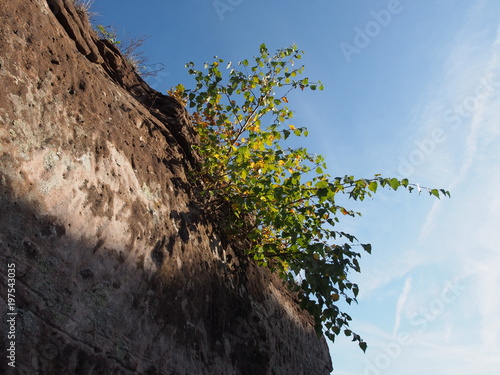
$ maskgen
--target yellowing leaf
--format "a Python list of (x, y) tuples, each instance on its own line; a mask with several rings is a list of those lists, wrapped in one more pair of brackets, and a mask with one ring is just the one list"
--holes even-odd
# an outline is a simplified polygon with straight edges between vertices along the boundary
[(288, 101), (287, 97), (283, 97), (280, 99), (286, 103), (288, 103)]
[(254, 125), (249, 127), (248, 129), (253, 132), (258, 132), (260, 131), (260, 127), (259, 124), (255, 123)]

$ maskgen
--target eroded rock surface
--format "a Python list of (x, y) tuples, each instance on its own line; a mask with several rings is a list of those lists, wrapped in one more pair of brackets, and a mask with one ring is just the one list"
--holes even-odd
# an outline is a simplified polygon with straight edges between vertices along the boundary
[[(24, 374), (244, 374), (329, 374), (332, 366), (325, 341), (317, 339), (309, 316), (300, 311), (292, 297), (275, 277), (245, 260), (242, 249), (233, 249), (221, 239), (210, 220), (196, 207), (188, 174), (200, 163), (191, 146), (197, 142), (187, 112), (173, 99), (155, 91), (136, 75), (113, 45), (97, 39), (84, 16), (76, 11), (70, 0), (13, 0), (0, 6), (0, 306), (2, 333), (0, 340), (0, 372)], [(16, 368), (7, 365), (7, 266), (15, 263), (16, 345)]]

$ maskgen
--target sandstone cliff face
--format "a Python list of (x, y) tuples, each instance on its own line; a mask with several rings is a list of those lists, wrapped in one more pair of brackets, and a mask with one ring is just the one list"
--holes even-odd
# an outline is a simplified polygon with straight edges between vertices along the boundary
[[(1, 318), (0, 372), (27, 374), (297, 374), (329, 374), (332, 366), (325, 341), (317, 339), (308, 316), (299, 310), (292, 297), (274, 276), (245, 260), (242, 249), (233, 249), (220, 238), (214, 226), (195, 205), (193, 188), (188, 176), (199, 162), (190, 145), (197, 141), (184, 108), (174, 100), (153, 90), (136, 75), (112, 44), (98, 40), (69, 0), (15, 0), (3, 3), (0, 12), (0, 305)], [(7, 264), (15, 264), (15, 369), (7, 364), (9, 310)]]

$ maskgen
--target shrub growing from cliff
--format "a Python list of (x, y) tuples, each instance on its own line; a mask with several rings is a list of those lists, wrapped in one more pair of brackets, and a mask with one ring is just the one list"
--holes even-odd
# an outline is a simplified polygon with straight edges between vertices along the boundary
[[(360, 272), (360, 250), (371, 253), (371, 245), (358, 242), (354, 236), (339, 229), (342, 216), (359, 216), (360, 214), (338, 204), (338, 195), (361, 201), (375, 193), (380, 186), (391, 189), (406, 188), (411, 192), (417, 185), (410, 184), (407, 179), (386, 178), (379, 175), (368, 178), (357, 178), (353, 176), (333, 177), (329, 175), (323, 157), (310, 153), (304, 147), (290, 147), (291, 138), (308, 136), (307, 129), (292, 123), (293, 111), (288, 108), (288, 94), (293, 90), (323, 90), (322, 82), (312, 82), (307, 78), (300, 78), (305, 67), (296, 65), (303, 53), (294, 45), (271, 54), (263, 43), (251, 64), (247, 59), (234, 65), (216, 57), (215, 61), (205, 64), (204, 70), (197, 70), (192, 62), (185, 65), (196, 80), (196, 88), (189, 90), (179, 85), (170, 93), (192, 109), (194, 124), (201, 140), (199, 151), (205, 161), (196, 177), (201, 177), (202, 193), (201, 204), (217, 214), (226, 236), (247, 238), (251, 241), (250, 255), (257, 263), (278, 273), (294, 291), (299, 293), (300, 305), (314, 316), (318, 334), (324, 333), (332, 340), (342, 331), (365, 350), (366, 344), (359, 335), (349, 329), (350, 316), (339, 309), (337, 302), (341, 297), (349, 304), (355, 301), (359, 290), (357, 285), (347, 280), (351, 271)], [(426, 189), (432, 196), (450, 195), (446, 190)]]

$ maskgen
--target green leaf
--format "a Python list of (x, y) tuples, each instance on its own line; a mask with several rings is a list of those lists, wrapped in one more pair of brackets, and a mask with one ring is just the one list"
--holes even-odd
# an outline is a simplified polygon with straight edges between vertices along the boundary
[(367, 347), (367, 343), (363, 341), (360, 341), (358, 344), (362, 351), (365, 352), (366, 352)]
[(445, 196), (449, 196), (447, 197), (451, 198), (450, 192), (443, 189), (438, 190)]
[(388, 181), (390, 186), (393, 190), (397, 190), (400, 185), (400, 181), (398, 179), (394, 178), (393, 178)]
[(371, 244), (361, 244), (361, 245), (365, 251), (369, 253), (370, 254), (371, 254), (372, 248)]

